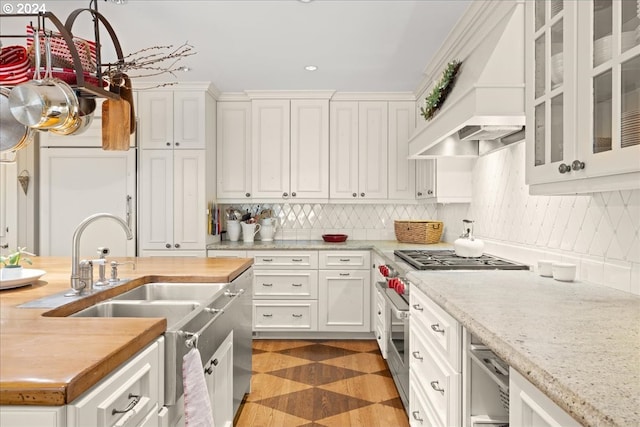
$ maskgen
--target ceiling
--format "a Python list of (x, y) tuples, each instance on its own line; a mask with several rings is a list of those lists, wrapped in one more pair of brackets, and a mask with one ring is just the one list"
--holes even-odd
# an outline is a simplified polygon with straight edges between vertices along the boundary
[[(115, 29), (125, 55), (152, 46), (191, 44), (197, 54), (183, 59), (177, 64), (189, 67), (190, 71), (176, 73), (179, 81), (210, 81), (222, 92), (239, 92), (245, 90), (332, 90), (353, 92), (384, 91), (414, 91), (422, 78), (424, 70), (453, 27), (470, 4), (470, 0), (316, 0), (305, 3), (297, 0), (216, 0), (210, 1), (128, 0), (123, 5), (102, 1), (98, 1), (98, 8)], [(89, 0), (63, 1), (47, 1), (46, 7), (63, 21), (73, 9), (88, 7)], [(88, 14), (82, 14), (72, 29), (75, 35), (90, 38), (92, 25)], [(2, 21), (2, 31), (22, 31), (28, 21), (14, 18)], [(113, 48), (103, 41), (108, 37), (101, 33), (106, 57), (112, 56)], [(151, 80), (177, 80), (167, 73)], [(303, 68), (308, 65), (317, 65), (318, 71), (310, 72)]]

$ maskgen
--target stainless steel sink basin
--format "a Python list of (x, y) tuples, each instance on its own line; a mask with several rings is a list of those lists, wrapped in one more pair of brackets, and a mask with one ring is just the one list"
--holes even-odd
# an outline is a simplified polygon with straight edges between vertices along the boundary
[(191, 313), (200, 307), (200, 303), (193, 301), (175, 301), (167, 302), (117, 301), (109, 300), (92, 306), (88, 308), (73, 314), (69, 317), (155, 317), (167, 319), (167, 329), (170, 329), (183, 320)]
[(111, 300), (137, 300), (146, 301), (169, 300), (174, 301), (178, 300), (199, 301), (209, 300), (229, 285), (226, 283), (171, 283), (157, 282), (143, 285), (115, 297)]

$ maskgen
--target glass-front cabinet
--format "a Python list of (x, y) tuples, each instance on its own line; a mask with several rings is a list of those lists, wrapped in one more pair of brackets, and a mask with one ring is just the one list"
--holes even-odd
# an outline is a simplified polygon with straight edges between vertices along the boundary
[(532, 194), (557, 194), (640, 187), (640, 0), (538, 0), (526, 3), (526, 71), (527, 133), (526, 176)]

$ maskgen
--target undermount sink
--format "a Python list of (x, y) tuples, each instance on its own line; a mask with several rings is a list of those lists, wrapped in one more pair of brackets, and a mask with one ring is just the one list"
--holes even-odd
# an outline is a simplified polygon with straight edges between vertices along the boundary
[(112, 300), (132, 300), (149, 301), (168, 300), (175, 301), (179, 300), (198, 301), (204, 301), (210, 299), (228, 286), (228, 283), (175, 283), (156, 282), (143, 285), (112, 298)]
[(138, 317), (153, 318), (155, 317), (167, 319), (167, 329), (170, 329), (195, 310), (199, 308), (201, 304), (195, 301), (172, 301), (168, 302), (160, 301), (153, 302), (131, 301), (116, 301), (111, 300), (102, 302), (70, 315), (70, 317)]

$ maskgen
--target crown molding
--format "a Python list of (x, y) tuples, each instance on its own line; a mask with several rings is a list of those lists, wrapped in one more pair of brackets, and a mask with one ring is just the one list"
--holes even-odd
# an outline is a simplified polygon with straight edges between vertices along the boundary
[(246, 90), (245, 92), (249, 99), (314, 99), (331, 99), (335, 92), (334, 90), (291, 90), (287, 91), (269, 90)]
[(336, 92), (331, 100), (334, 101), (415, 101), (415, 95), (411, 92)]

